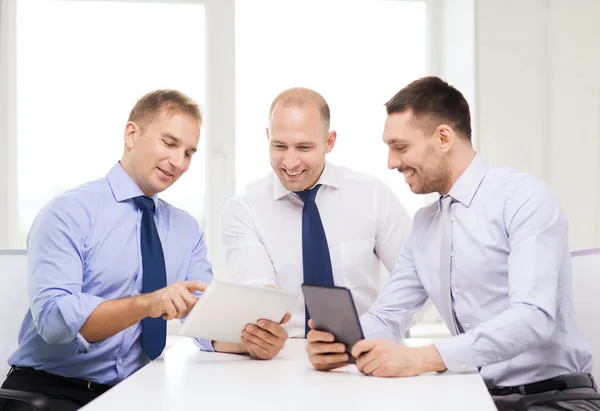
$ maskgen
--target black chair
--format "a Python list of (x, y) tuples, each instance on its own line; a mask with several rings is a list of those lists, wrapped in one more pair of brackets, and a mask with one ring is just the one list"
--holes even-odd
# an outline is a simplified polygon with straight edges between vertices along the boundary
[[(7, 362), (10, 355), (16, 350), (18, 334), (23, 318), (29, 307), (27, 287), (27, 265), (26, 250), (0, 249), (0, 327), (2, 331), (0, 339), (0, 386), (10, 368)], [(0, 389), (0, 404), (5, 400), (13, 400), (28, 403), (33, 411), (47, 411), (49, 407), (47, 398), (43, 394), (20, 391)]]

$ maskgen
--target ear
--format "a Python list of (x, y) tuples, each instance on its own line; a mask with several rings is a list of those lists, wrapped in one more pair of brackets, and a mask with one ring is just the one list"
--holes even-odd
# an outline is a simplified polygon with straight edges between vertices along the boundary
[(326, 153), (330, 153), (333, 148), (335, 144), (337, 136), (337, 134), (335, 130), (333, 130), (329, 132), (326, 143)]
[(265, 129), (266, 135), (268, 142), (270, 139), (270, 135), (269, 128), (267, 127)]
[(451, 149), (455, 142), (456, 136), (452, 128), (445, 124), (441, 124), (436, 130), (435, 137), (438, 141), (440, 148), (442, 152), (447, 152)]
[(124, 136), (125, 146), (128, 149), (132, 149), (135, 145), (136, 141), (140, 134), (140, 128), (137, 124), (132, 121), (130, 121), (126, 124)]

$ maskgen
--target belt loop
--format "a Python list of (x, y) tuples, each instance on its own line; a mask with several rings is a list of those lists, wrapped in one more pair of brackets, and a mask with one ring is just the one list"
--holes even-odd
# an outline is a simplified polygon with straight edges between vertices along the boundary
[(12, 365), (6, 376), (7, 378), (11, 375), (15, 368), (15, 367), (16, 366)]
[(594, 389), (597, 393), (597, 386), (594, 378), (592, 374), (590, 373), (588, 375), (590, 378)]
[(519, 387), (518, 385), (518, 390), (521, 395), (527, 395), (527, 393), (524, 385), (520, 385)]
[(91, 382), (88, 381), (87, 386), (88, 390), (93, 391), (91, 386)]

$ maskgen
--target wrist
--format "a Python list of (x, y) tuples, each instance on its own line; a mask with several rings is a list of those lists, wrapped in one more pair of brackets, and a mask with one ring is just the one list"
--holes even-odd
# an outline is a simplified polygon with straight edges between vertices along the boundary
[(142, 319), (147, 317), (150, 316), (151, 312), (150, 307), (151, 309), (151, 304), (149, 300), (149, 298), (150, 294), (144, 294), (134, 297), (134, 302), (139, 315)]
[(421, 357), (423, 361), (422, 367), (424, 368), (425, 372), (429, 372), (433, 371), (440, 372), (447, 370), (442, 358), (437, 349), (434, 345), (429, 345), (419, 348), (423, 352)]

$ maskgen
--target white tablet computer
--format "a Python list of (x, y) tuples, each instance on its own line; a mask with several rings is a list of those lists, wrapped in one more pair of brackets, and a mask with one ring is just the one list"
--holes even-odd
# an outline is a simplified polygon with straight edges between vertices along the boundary
[(242, 332), (246, 325), (252, 323), (256, 324), (259, 319), (265, 319), (279, 323), (299, 295), (281, 290), (225, 282), (213, 281), (207, 288), (184, 321), (177, 335), (217, 341), (240, 343)]

